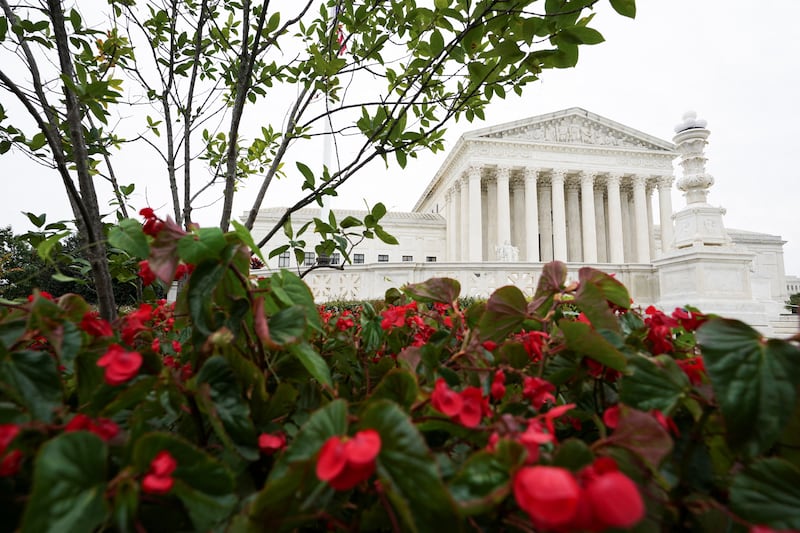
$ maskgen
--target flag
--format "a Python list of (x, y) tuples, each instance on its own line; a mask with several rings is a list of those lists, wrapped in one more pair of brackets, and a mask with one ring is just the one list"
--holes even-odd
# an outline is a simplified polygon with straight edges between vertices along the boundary
[(344, 55), (347, 49), (345, 41), (345, 38), (342, 24), (339, 23), (337, 33), (337, 43), (340, 47), (338, 53), (339, 56)]

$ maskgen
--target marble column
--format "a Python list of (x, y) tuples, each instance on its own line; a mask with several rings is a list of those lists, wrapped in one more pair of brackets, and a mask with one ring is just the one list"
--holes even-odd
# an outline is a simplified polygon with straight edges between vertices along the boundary
[(641, 263), (650, 263), (647, 211), (646, 206), (646, 180), (645, 176), (639, 175), (635, 175), (632, 180), (633, 184), (634, 218), (632, 222), (634, 229), (636, 243), (635, 247), (636, 251), (636, 262)]
[(646, 186), (646, 202), (647, 214), (648, 230), (649, 256), (651, 260), (656, 256), (655, 237), (653, 217), (652, 199), (654, 187), (652, 182), (648, 182)]
[(459, 224), (458, 228), (460, 249), (459, 254), (459, 260), (465, 262), (469, 260), (469, 234), (468, 230), (469, 222), (469, 190), (466, 176), (464, 176), (459, 183), (461, 209), (460, 210)]
[(611, 263), (624, 263), (622, 214), (620, 188), (620, 184), (622, 175), (618, 173), (610, 173), (607, 178), (608, 210), (608, 235), (609, 259)]
[(539, 221), (538, 202), (537, 185), (538, 169), (527, 168), (524, 170), (525, 204), (525, 242), (526, 260), (530, 262), (538, 262), (541, 260), (539, 247)]
[(504, 246), (506, 243), (511, 244), (511, 219), (509, 182), (510, 178), (510, 169), (507, 167), (497, 167), (496, 176), (496, 212), (495, 214), (497, 222), (497, 246)]
[(568, 261), (573, 262), (582, 262), (582, 233), (581, 228), (580, 185), (575, 177), (567, 181), (565, 185), (566, 193), (567, 240), (568, 256)]
[(596, 226), (597, 249), (598, 263), (609, 263), (608, 254), (606, 213), (604, 197), (604, 189), (605, 185), (597, 182), (596, 179), (594, 191), (594, 202)]
[(594, 181), (595, 177), (594, 173), (586, 172), (582, 172), (580, 177), (581, 183), (581, 209), (583, 252), (583, 262), (588, 263), (598, 263), (597, 238), (597, 228), (595, 210)]
[(479, 262), (483, 261), (482, 252), (483, 245), (482, 240), (482, 201), (481, 180), (482, 166), (473, 165), (468, 168), (467, 174), (468, 188), (468, 251), (467, 260), (471, 262)]
[(446, 236), (447, 242), (446, 261), (457, 261), (457, 238), (456, 233), (457, 223), (456, 216), (458, 212), (458, 198), (455, 187), (451, 187), (446, 193), (445, 199), (446, 201)]
[(539, 190), (539, 225), (541, 238), (540, 239), (540, 260), (544, 262), (549, 262), (553, 260), (553, 236), (552, 213), (552, 189), (549, 180), (540, 183)]
[(519, 254), (518, 256), (520, 261), (525, 261), (527, 256), (526, 250), (525, 225), (525, 207), (524, 182), (522, 178), (517, 177), (513, 177), (510, 182), (511, 196), (511, 233), (512, 245), (517, 247)]
[(671, 191), (673, 180), (673, 176), (663, 176), (658, 179), (657, 183), (659, 200), (659, 212), (661, 231), (661, 250), (665, 253), (672, 248), (674, 236), (672, 213)]
[(554, 260), (567, 262), (568, 258), (565, 202), (565, 182), (566, 172), (563, 170), (553, 170), (551, 177), (552, 224), (553, 238), (553, 252)]

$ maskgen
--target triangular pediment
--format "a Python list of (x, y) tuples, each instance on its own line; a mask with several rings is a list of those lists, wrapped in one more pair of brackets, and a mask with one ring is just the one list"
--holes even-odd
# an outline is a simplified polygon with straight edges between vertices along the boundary
[(557, 144), (617, 148), (629, 148), (672, 152), (673, 144), (579, 108), (570, 109), (479, 130), (466, 134), (464, 139), (494, 139), (512, 141), (521, 141), (546, 144)]

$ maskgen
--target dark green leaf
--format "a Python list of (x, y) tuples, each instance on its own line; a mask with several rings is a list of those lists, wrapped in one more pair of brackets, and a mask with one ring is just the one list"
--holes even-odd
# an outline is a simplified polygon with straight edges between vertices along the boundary
[(565, 319), (561, 319), (558, 324), (564, 335), (568, 348), (579, 355), (588, 357), (610, 368), (620, 371), (624, 370), (626, 365), (626, 359), (624, 355), (589, 325), (581, 322)]
[(235, 229), (235, 233), (244, 244), (263, 261), (266, 262), (261, 250), (256, 244), (249, 231), (246, 227), (236, 220), (232, 220), (231, 223)]
[(298, 344), (294, 344), (289, 347), (290, 352), (297, 357), (309, 373), (313, 377), (319, 382), (329, 387), (333, 387), (333, 383), (331, 377), (329, 368), (326, 362), (308, 342), (303, 342)]
[(304, 307), (297, 305), (292, 306), (281, 310), (269, 317), (268, 323), (270, 335), (273, 342), (280, 346), (284, 346), (298, 341), (303, 335), (307, 329), (306, 310)]
[(488, 512), (492, 510), (510, 494), (511, 472), (515, 471), (521, 464), (525, 456), (524, 450), (520, 444), (503, 438), (497, 445), (494, 451), (490, 452), (482, 450), (472, 455), (462, 466), (458, 472), (449, 483), (450, 492), (463, 513), (468, 516)]
[(0, 390), (26, 408), (35, 419), (46, 422), (50, 422), (54, 415), (54, 409), (62, 403), (62, 390), (56, 361), (51, 355), (45, 352), (29, 351), (14, 351), (0, 359)]
[(739, 321), (727, 319), (711, 319), (698, 329), (696, 336), (701, 347), (707, 372), (726, 421), (730, 445), (753, 457), (771, 447), (779, 437), (790, 417), (796, 400), (796, 388), (800, 383), (800, 350), (788, 342), (774, 339), (765, 341), (757, 331)]
[(371, 398), (376, 399), (382, 398), (393, 401), (408, 411), (415, 401), (419, 392), (416, 375), (404, 369), (393, 369), (387, 373), (375, 388), (372, 393)]
[(187, 294), (189, 311), (194, 325), (198, 332), (205, 335), (210, 335), (212, 326), (210, 322), (212, 295), (217, 285), (221, 281), (226, 269), (226, 265), (216, 261), (207, 261), (198, 265), (189, 280)]
[(451, 304), (457, 300), (460, 293), (460, 284), (457, 280), (449, 278), (431, 278), (423, 282), (406, 285), (402, 289), (405, 293), (415, 300), (422, 302), (436, 302), (440, 303)]
[(658, 364), (649, 358), (640, 356), (635, 356), (628, 361), (628, 368), (633, 370), (633, 374), (623, 377), (621, 384), (620, 401), (636, 409), (647, 411), (654, 409), (667, 413), (671, 411), (674, 407), (691, 388), (688, 378), (671, 357), (667, 356), (658, 358)]
[(217, 227), (199, 228), (196, 234), (192, 233), (183, 237), (178, 241), (177, 248), (179, 257), (186, 263), (195, 265), (207, 260), (213, 260), (218, 259), (220, 254), (227, 244), (225, 237), (221, 229)]
[(635, 18), (636, 13), (636, 9), (635, 0), (610, 0), (611, 4), (615, 11), (621, 15), (631, 18)]
[(594, 456), (588, 445), (581, 440), (574, 438), (570, 438), (560, 444), (554, 458), (553, 464), (570, 470), (577, 473), (583, 468), (591, 464), (594, 460)]
[(36, 458), (33, 477), (33, 486), (22, 522), (22, 532), (38, 533), (42, 532), (95, 531), (107, 518), (109, 511), (105, 498), (106, 478), (107, 446), (99, 437), (89, 432), (71, 432), (61, 434), (43, 445)]
[(730, 492), (731, 509), (735, 514), (753, 524), (763, 525), (779, 530), (800, 530), (800, 471), (789, 463), (777, 458), (770, 458), (756, 462), (734, 477)]
[(422, 436), (407, 415), (394, 403), (383, 400), (368, 403), (361, 417), (360, 429), (373, 428), (380, 434), (382, 445), (377, 462), (377, 474), (392, 504), (404, 523), (406, 531), (434, 531), (447, 523), (449, 532), (462, 529), (454, 503), (446, 490), (434, 460)]

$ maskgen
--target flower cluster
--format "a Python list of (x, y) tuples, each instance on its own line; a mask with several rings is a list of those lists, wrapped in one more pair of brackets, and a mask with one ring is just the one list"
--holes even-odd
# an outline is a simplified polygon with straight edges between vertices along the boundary
[(132, 351), (127, 351), (121, 346), (117, 344), (111, 344), (105, 354), (98, 359), (97, 365), (105, 369), (104, 375), (104, 379), (107, 384), (113, 386), (118, 386), (130, 380), (137, 375), (142, 364), (143, 360), (140, 353)]
[(450, 389), (443, 378), (438, 378), (431, 396), (431, 404), (433, 408), (452, 418), (456, 422), (468, 428), (477, 427), (484, 415), (490, 414), (488, 398), (484, 398), (481, 390), (477, 387), (467, 387), (459, 393)]

